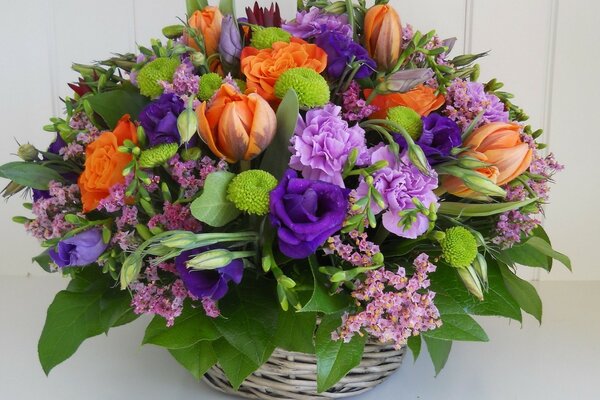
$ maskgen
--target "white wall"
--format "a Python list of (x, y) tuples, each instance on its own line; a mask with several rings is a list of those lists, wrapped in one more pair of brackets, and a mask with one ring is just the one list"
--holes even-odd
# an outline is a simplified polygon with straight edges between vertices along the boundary
[[(548, 208), (546, 224), (557, 249), (571, 255), (575, 273), (569, 273), (558, 267), (552, 275), (525, 269), (523, 275), (532, 279), (600, 280), (600, 267), (592, 250), (599, 238), (600, 213), (596, 212), (594, 201), (600, 193), (600, 179), (592, 163), (600, 147), (595, 101), (600, 85), (595, 75), (600, 69), (598, 17), (600, 13), (600, 3), (593, 0), (476, 0), (391, 0), (404, 21), (423, 31), (436, 28), (441, 35), (459, 37), (455, 50), (477, 52), (492, 49), (491, 55), (482, 62), (482, 80), (496, 77), (506, 83), (507, 90), (516, 94), (516, 103), (524, 107), (534, 125), (547, 130), (546, 138), (559, 158), (568, 168), (556, 178), (558, 182)], [(174, 17), (184, 15), (184, 0), (107, 0), (100, 2), (88, 0), (32, 0), (21, 2), (4, 0), (0, 20), (0, 89), (0, 116), (4, 134), (0, 136), (0, 162), (14, 160), (7, 154), (16, 150), (14, 138), (42, 145), (50, 140), (50, 135), (41, 130), (48, 117), (62, 111), (58, 97), (70, 93), (66, 84), (77, 76), (68, 69), (72, 61), (85, 62), (109, 56), (110, 52), (133, 51), (135, 42), (146, 43), (152, 37), (160, 37), (161, 26), (178, 22)], [(11, 216), (23, 213), (17, 198), (13, 198), (9, 203), (0, 207), (0, 236), (2, 253), (6, 261), (0, 265), (0, 274), (22, 276), (27, 274), (44, 275), (30, 261), (31, 256), (40, 252), (37, 243), (26, 235), (22, 228), (10, 222)], [(294, 0), (280, 1), (285, 17), (292, 17)], [(251, 1), (237, 0), (238, 12)]]

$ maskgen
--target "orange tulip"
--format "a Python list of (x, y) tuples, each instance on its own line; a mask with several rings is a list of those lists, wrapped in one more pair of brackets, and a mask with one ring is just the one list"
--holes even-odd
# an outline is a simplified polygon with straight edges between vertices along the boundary
[[(204, 42), (206, 56), (210, 56), (218, 51), (218, 46), (220, 38), (222, 21), (223, 17), (218, 8), (219, 7), (209, 6), (201, 10), (195, 11), (189, 19), (188, 22), (189, 26), (197, 33), (200, 38), (203, 38)], [(185, 34), (185, 38), (187, 45), (197, 50), (200, 50), (194, 39)]]
[[(442, 94), (435, 95), (435, 89), (429, 87), (422, 84), (405, 93), (378, 94), (372, 101), (371, 105), (378, 107), (378, 110), (369, 117), (372, 119), (385, 119), (389, 108), (400, 106), (408, 107), (412, 109), (422, 116), (427, 116), (433, 111), (441, 107), (446, 100)], [(368, 98), (372, 91), (371, 89), (365, 89), (364, 94)]]
[(232, 86), (228, 84), (223, 84), (213, 97), (209, 107), (205, 101), (196, 109), (199, 135), (217, 157), (224, 158), (227, 162), (232, 163), (242, 160), (249, 160), (260, 154), (270, 143), (275, 135), (276, 125), (276, 118), (275, 113), (267, 101), (262, 98), (259, 94), (253, 93), (246, 95), (240, 93)]
[[(521, 126), (516, 123), (495, 122), (484, 125), (473, 132), (462, 145), (470, 149), (463, 155), (476, 158), (493, 166), (476, 170), (500, 186), (509, 183), (528, 169), (532, 160), (533, 152), (532, 148), (521, 139)], [(442, 187), (449, 192), (461, 197), (474, 197), (478, 195), (465, 186), (459, 178), (448, 176), (443, 181)]]
[(93, 142), (86, 147), (86, 159), (83, 172), (78, 179), (78, 185), (80, 189), (84, 212), (88, 212), (97, 208), (101, 200), (109, 196), (109, 191), (111, 187), (118, 183), (123, 183), (125, 179), (122, 172), (125, 167), (132, 159), (132, 154), (118, 152), (118, 147), (122, 145), (126, 139), (130, 140), (137, 144), (137, 130), (135, 124), (131, 123), (129, 115), (124, 115), (120, 120), (112, 132), (106, 132), (101, 135)]
[(380, 69), (386, 71), (394, 67), (399, 58), (402, 44), (402, 30), (400, 18), (396, 11), (391, 7), (387, 5), (377, 5), (370, 8), (367, 12), (364, 19), (365, 45), (367, 50), (371, 56), (377, 63)]

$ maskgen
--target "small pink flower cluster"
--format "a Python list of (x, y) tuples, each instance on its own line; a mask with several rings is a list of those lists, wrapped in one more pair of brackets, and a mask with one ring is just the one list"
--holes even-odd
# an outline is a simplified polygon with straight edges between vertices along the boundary
[(342, 107), (343, 111), (342, 116), (349, 121), (359, 121), (366, 118), (378, 109), (378, 107), (371, 105), (367, 105), (365, 100), (360, 97), (360, 87), (356, 81), (352, 81), (350, 85), (346, 91), (342, 93)]
[(154, 228), (158, 226), (162, 227), (168, 230), (184, 230), (194, 232), (199, 232), (201, 229), (201, 225), (199, 221), (192, 216), (188, 205), (182, 205), (184, 204), (164, 202), (163, 213), (155, 215), (149, 220), (148, 225), (149, 228)]
[(355, 266), (360, 267), (370, 266), (374, 264), (373, 260), (373, 256), (380, 253), (379, 246), (369, 241), (366, 233), (361, 233), (356, 230), (354, 230), (348, 233), (349, 238), (355, 243), (351, 244), (345, 243), (342, 240), (340, 235), (336, 235), (328, 239), (327, 244), (328, 248), (325, 249), (326, 254), (336, 254), (344, 260)]
[(436, 294), (428, 289), (429, 285), (428, 273), (435, 271), (436, 266), (429, 262), (428, 256), (422, 252), (414, 261), (415, 273), (408, 279), (405, 269), (401, 267), (394, 273), (383, 268), (368, 272), (365, 281), (356, 281), (356, 288), (351, 295), (357, 300), (357, 305), (364, 307), (364, 311), (351, 315), (344, 315), (340, 330), (332, 333), (332, 339), (350, 341), (355, 334), (363, 335), (362, 330), (384, 343), (392, 342), (397, 349), (406, 344), (409, 337), (418, 335), (422, 332), (435, 329), (441, 326), (440, 314), (433, 301)]
[(37, 218), (25, 224), (26, 231), (39, 240), (47, 240), (61, 237), (67, 232), (73, 229), (73, 225), (65, 221), (64, 216), (70, 213), (78, 213), (81, 209), (81, 204), (79, 188), (76, 184), (70, 185), (64, 185), (58, 182), (52, 181), (49, 184), (48, 198), (42, 197), (33, 202), (32, 212)]
[(185, 190), (184, 196), (190, 198), (194, 196), (203, 186), (207, 176), (213, 172), (227, 169), (227, 164), (225, 161), (215, 162), (211, 158), (206, 156), (197, 161), (192, 160), (186, 161), (182, 161), (179, 155), (176, 155), (169, 160), (170, 172), (175, 181)]

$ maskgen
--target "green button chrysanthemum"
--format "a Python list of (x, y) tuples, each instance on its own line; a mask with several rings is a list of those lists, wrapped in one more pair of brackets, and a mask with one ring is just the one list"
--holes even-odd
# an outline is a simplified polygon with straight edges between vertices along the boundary
[(253, 28), (252, 37), (250, 45), (258, 50), (271, 48), (273, 43), (278, 42), (284, 42), (289, 43), (291, 38), (291, 34), (284, 30), (280, 28), (276, 27), (265, 27), (255, 26)]
[(209, 74), (202, 75), (200, 79), (198, 97), (203, 101), (208, 101), (221, 86), (222, 82), (221, 76), (216, 73), (207, 73)]
[(477, 242), (473, 234), (468, 229), (458, 226), (446, 229), (444, 238), (439, 241), (442, 249), (442, 253), (445, 260), (452, 266), (456, 268), (467, 268), (473, 262), (477, 255)]
[(227, 199), (233, 203), (239, 210), (252, 214), (261, 216), (266, 214), (269, 210), (269, 194), (277, 185), (277, 180), (274, 176), (267, 172), (262, 170), (249, 170), (241, 173), (234, 177), (230, 183), (227, 190)]
[(152, 168), (161, 165), (166, 162), (171, 158), (177, 153), (179, 147), (179, 143), (169, 143), (167, 144), (161, 144), (152, 148), (142, 151), (142, 152), (138, 161), (140, 167), (145, 168)]
[(290, 88), (296, 92), (301, 107), (306, 107), (310, 108), (322, 106), (329, 102), (330, 96), (330, 90), (326, 80), (317, 72), (312, 69), (303, 67), (288, 69), (279, 77), (275, 85), (275, 95), (279, 98), (283, 98)]
[(397, 124), (404, 128), (413, 140), (418, 140), (422, 133), (423, 126), (421, 116), (411, 108), (402, 106), (397, 106), (389, 109), (387, 115), (388, 120)]
[(171, 58), (158, 58), (146, 64), (139, 72), (137, 78), (138, 85), (140, 89), (140, 93), (151, 98), (157, 97), (163, 92), (163, 88), (160, 84), (160, 81), (172, 82), (173, 76), (180, 63), (177, 59)]

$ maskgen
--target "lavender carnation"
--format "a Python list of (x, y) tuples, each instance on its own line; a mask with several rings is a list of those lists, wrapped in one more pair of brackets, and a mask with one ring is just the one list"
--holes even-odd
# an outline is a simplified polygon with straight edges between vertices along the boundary
[(330, 104), (322, 108), (311, 110), (307, 112), (305, 120), (299, 117), (290, 149), (292, 156), (290, 160), (290, 167), (302, 172), (302, 176), (307, 179), (324, 181), (344, 187), (342, 174), (344, 166), (352, 149), (357, 148), (358, 154), (357, 165), (365, 165), (368, 161), (366, 142), (364, 130), (357, 125), (349, 127), (347, 122), (341, 118), (341, 107)]
[(324, 13), (322, 10), (316, 7), (311, 7), (310, 11), (301, 11), (297, 13), (295, 20), (288, 23), (283, 24), (282, 28), (292, 34), (293, 36), (305, 39), (317, 36), (324, 32), (336, 32), (347, 37), (352, 38), (352, 30), (348, 23), (346, 14), (337, 15)]
[(467, 128), (476, 117), (483, 111), (483, 115), (479, 122), (475, 128), (491, 122), (509, 122), (509, 114), (504, 105), (497, 96), (490, 93), (486, 93), (483, 84), (476, 82), (470, 82), (465, 80), (457, 79), (447, 88), (446, 101), (447, 106), (445, 112), (447, 116), (458, 124), (463, 130)]

